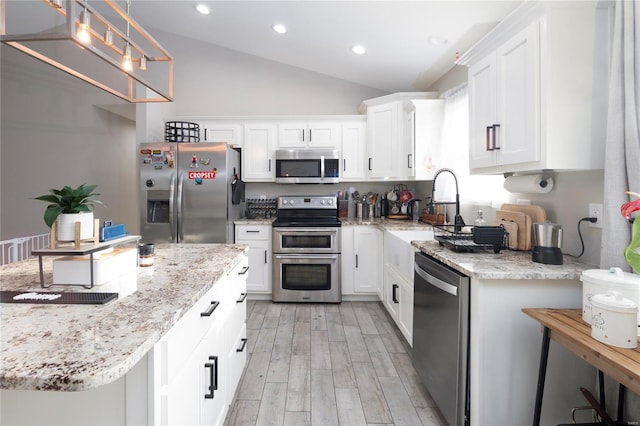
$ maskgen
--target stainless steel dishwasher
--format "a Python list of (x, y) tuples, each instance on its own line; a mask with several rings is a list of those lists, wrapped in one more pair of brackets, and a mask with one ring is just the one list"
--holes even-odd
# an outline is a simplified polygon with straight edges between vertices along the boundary
[(469, 390), (468, 386), (469, 332), (469, 277), (463, 275), (433, 258), (418, 252), (415, 256), (414, 290), (413, 339), (413, 366), (450, 426), (461, 426), (469, 424)]

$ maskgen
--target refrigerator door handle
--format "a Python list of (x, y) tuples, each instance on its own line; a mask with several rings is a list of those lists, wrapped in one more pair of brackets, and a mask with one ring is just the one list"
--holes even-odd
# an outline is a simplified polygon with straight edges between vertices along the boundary
[(176, 241), (176, 235), (174, 231), (176, 222), (174, 205), (176, 185), (176, 173), (171, 178), (169, 189), (170, 190), (169, 199), (169, 221), (170, 225), (171, 241), (174, 242)]
[(177, 228), (178, 238), (177, 242), (180, 243), (184, 239), (183, 230), (183, 186), (184, 178), (182, 174), (178, 177), (177, 200)]

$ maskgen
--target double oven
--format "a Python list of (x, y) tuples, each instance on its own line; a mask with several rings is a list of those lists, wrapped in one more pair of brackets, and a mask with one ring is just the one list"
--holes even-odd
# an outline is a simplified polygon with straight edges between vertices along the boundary
[(335, 196), (287, 196), (277, 198), (277, 218), (272, 225), (272, 255), (273, 275), (272, 300), (278, 302), (304, 302), (341, 303), (341, 225), (337, 213), (337, 200)]

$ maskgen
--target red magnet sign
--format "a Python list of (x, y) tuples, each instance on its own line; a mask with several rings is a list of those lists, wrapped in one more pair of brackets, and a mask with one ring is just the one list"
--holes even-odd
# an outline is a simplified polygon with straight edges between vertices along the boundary
[(213, 169), (212, 171), (189, 171), (188, 174), (188, 178), (191, 179), (216, 179), (217, 169)]

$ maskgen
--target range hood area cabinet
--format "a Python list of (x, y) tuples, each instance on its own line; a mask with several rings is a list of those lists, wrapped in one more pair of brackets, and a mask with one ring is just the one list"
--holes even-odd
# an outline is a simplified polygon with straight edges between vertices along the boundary
[(603, 168), (607, 110), (608, 62), (610, 47), (610, 8), (600, 2), (547, 2), (535, 1), (524, 3), (460, 58), (458, 64), (468, 66), (470, 134), (470, 169), (473, 174), (496, 174), (545, 170), (591, 170)]
[(433, 165), (438, 163), (437, 155), (439, 151), (443, 114), (443, 101), (435, 98), (438, 94), (431, 92), (408, 92), (392, 94), (364, 101), (360, 108), (361, 111), (366, 110), (367, 118), (367, 153), (366, 164), (368, 180), (396, 179), (401, 180), (429, 180), (437, 169)]

